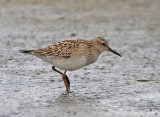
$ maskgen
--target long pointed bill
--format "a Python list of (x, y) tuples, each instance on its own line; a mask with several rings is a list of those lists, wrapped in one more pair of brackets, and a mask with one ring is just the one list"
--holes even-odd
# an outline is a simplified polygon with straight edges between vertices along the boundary
[(111, 52), (112, 52), (117, 55), (121, 57), (122, 57), (119, 53), (114, 50), (110, 48), (107, 49)]

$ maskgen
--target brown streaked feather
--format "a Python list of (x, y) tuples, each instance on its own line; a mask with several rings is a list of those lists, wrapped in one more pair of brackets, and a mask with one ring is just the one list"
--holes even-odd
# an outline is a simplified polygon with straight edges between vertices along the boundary
[(78, 48), (81, 48), (81, 45), (84, 45), (84, 41), (87, 41), (82, 39), (78, 39), (76, 40), (67, 40), (55, 43), (51, 45), (46, 48), (35, 50), (32, 51), (34, 52), (32, 53), (37, 54), (50, 57), (54, 57), (57, 58), (55, 57), (64, 58), (70, 58), (73, 53), (73, 51), (76, 52)]

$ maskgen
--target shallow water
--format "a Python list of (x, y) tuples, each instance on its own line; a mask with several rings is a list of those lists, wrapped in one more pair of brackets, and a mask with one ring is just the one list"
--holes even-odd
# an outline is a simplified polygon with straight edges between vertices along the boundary
[[(95, 0), (89, 0), (85, 3), (83, 0), (71, 1), (48, 1), (50, 0), (42, 1), (21, 0), (21, 3), (17, 0), (11, 1), (0, 1), (0, 48), (1, 46), (0, 56), (0, 116), (39, 116), (50, 116), (54, 117), (69, 116), (85, 117), (120, 116), (126, 117), (130, 116), (137, 117), (142, 116), (149, 117), (160, 116), (159, 112), (160, 108), (160, 54), (159, 55), (160, 47), (160, 4), (159, 0), (149, 1), (151, 0), (142, 0), (128, 1), (122, 0), (116, 1), (102, 0), (98, 2)], [(71, 82), (71, 93), (68, 95), (64, 95), (65, 88), (60, 75), (52, 71), (50, 65), (33, 56), (21, 54), (18, 50), (25, 49), (35, 49), (45, 47), (55, 42), (72, 38), (85, 38), (89, 39), (97, 36), (101, 36), (109, 40), (110, 46), (122, 54), (122, 58), (107, 52), (103, 53), (96, 63), (93, 64), (73, 72), (67, 72)]]

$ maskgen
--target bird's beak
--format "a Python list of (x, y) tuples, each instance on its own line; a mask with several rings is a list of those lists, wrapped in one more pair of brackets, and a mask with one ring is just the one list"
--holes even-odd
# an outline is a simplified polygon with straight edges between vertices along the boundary
[(108, 49), (111, 53), (112, 52), (117, 55), (121, 57), (122, 57), (119, 53), (112, 49), (113, 48), (108, 47)]

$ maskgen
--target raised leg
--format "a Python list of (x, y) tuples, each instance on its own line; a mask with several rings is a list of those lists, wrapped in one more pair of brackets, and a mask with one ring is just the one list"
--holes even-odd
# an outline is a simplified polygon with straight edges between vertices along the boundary
[(62, 75), (63, 75), (63, 73), (59, 71), (56, 69), (55, 70), (55, 66), (52, 66), (52, 70), (57, 72)]
[(70, 87), (70, 82), (68, 76), (66, 74), (66, 69), (64, 73), (61, 72), (56, 69), (55, 70), (55, 66), (52, 66), (52, 70), (57, 72), (58, 73), (62, 75), (63, 80), (66, 87), (66, 92), (69, 93)]

